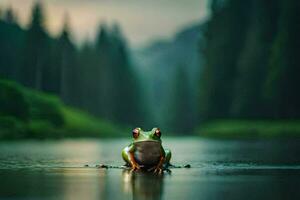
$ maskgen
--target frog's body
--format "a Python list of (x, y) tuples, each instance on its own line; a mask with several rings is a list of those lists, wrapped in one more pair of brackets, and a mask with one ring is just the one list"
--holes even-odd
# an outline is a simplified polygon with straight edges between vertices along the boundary
[(154, 128), (148, 132), (144, 132), (141, 128), (137, 128), (133, 130), (133, 140), (131, 144), (126, 147), (122, 150), (122, 156), (127, 165), (132, 167), (134, 169), (147, 168), (145, 169), (155, 168), (155, 170), (161, 172), (163, 165), (167, 167), (170, 163), (171, 155), (171, 151), (162, 147), (162, 142), (160, 138), (161, 134), (160, 130), (158, 128)]

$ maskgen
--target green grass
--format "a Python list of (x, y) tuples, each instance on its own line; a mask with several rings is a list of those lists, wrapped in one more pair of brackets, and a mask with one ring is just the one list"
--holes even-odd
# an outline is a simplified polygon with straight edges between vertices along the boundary
[(40, 139), (74, 137), (112, 137), (121, 135), (121, 128), (112, 123), (92, 116), (82, 111), (64, 105), (58, 97), (33, 90), (22, 86), (12, 81), (4, 80), (0, 80), (0, 139), (18, 139), (33, 138)]
[(86, 136), (98, 137), (97, 136), (105, 137), (109, 137), (120, 136), (121, 134), (121, 128), (111, 123), (104, 120), (100, 120), (82, 111), (80, 111), (76, 109), (68, 107), (64, 107), (63, 112), (65, 120), (65, 129), (69, 136), (77, 136), (81, 137)]
[(204, 124), (196, 130), (196, 133), (201, 136), (206, 137), (221, 138), (225, 139), (234, 138), (277, 138), (296, 137), (300, 137), (300, 120), (218, 120), (210, 122)]

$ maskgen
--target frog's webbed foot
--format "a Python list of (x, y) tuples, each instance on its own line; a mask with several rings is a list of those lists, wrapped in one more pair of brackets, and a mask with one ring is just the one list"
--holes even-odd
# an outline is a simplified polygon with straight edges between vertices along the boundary
[(141, 167), (135, 162), (132, 162), (131, 167), (131, 171), (141, 170), (140, 169)]
[(163, 168), (161, 167), (156, 167), (153, 172), (156, 174), (162, 174), (163, 172)]
[(157, 174), (162, 174), (163, 170), (163, 164), (165, 160), (165, 157), (163, 156), (162, 155), (159, 162), (154, 169), (154, 171), (153, 172)]
[(131, 151), (129, 154), (131, 167), (131, 171), (134, 171), (142, 169), (141, 168), (139, 164), (135, 161), (134, 155)]

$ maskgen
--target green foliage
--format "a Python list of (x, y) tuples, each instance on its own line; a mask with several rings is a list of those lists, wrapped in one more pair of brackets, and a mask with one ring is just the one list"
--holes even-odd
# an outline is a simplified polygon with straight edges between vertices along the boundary
[(33, 120), (43, 120), (48, 122), (46, 123), (50, 123), (54, 126), (58, 127), (63, 125), (64, 123), (64, 117), (62, 113), (63, 105), (62, 103), (57, 97), (39, 92), (31, 90), (27, 90), (25, 94), (26, 97), (30, 106), (30, 118)]
[(27, 137), (27, 129), (26, 124), (25, 122), (18, 119), (17, 117), (13, 116), (1, 116), (0, 119), (0, 140), (3, 139), (22, 139)]
[(0, 80), (0, 127), (0, 138), (10, 139), (27, 138), (45, 138), (52, 135), (52, 137), (58, 135), (56, 130), (64, 125), (64, 117), (62, 111), (63, 104), (55, 97), (31, 90), (23, 87), (11, 81), (5, 80)]
[(286, 120), (288, 121), (280, 120), (214, 120), (200, 127), (196, 132), (198, 134), (204, 137), (210, 137), (223, 139), (238, 138), (271, 138), (292, 137), (299, 137), (300, 133), (300, 120)]
[(0, 80), (0, 116), (13, 116), (20, 120), (26, 121), (29, 120), (30, 115), (29, 112), (29, 106), (23, 93), (22, 90), (16, 83), (4, 80)]
[(65, 131), (63, 128), (59, 128), (53, 125), (54, 124), (46, 120), (33, 120), (28, 124), (27, 125), (27, 131), (26, 138), (42, 139), (57, 138), (61, 138), (65, 137)]
[(299, 55), (300, 51), (300, 42), (299, 38), (300, 30), (300, 21), (299, 14), (300, 2), (296, 0), (288, 0), (280, 2), (281, 10), (278, 27), (280, 27), (276, 36), (273, 46), (272, 53), (269, 59), (270, 63), (265, 85), (266, 92), (265, 96), (267, 103), (273, 108), (270, 108), (272, 116), (276, 118), (300, 118), (300, 96), (299, 89), (300, 81), (299, 77), (300, 71), (300, 59)]
[(205, 35), (206, 39), (206, 45), (204, 48), (203, 52), (205, 60), (205, 66), (202, 73), (201, 78), (199, 99), (200, 103), (200, 116), (202, 120), (212, 119), (218, 117), (225, 117), (230, 114), (235, 86), (234, 80), (235, 81), (237, 74), (237, 59), (241, 53), (245, 39), (249, 17), (248, 1), (233, 0), (225, 2), (231, 2), (222, 6), (213, 13), (212, 14), (212, 18), (207, 22)]
[(120, 136), (121, 134), (121, 128), (117, 127), (111, 123), (107, 121), (103, 120), (101, 121), (97, 118), (90, 115), (89, 114), (79, 110), (72, 108), (68, 107), (64, 107), (63, 112), (66, 120), (65, 122), (66, 136), (75, 137), (84, 137), (88, 136), (97, 137), (101, 136), (102, 137), (109, 137)]
[[(99, 86), (95, 85), (93, 87), (97, 91), (95, 99), (100, 103), (99, 112), (102, 117), (115, 122), (122, 122), (126, 124), (132, 124), (136, 123), (142, 119), (141, 112), (139, 90), (136, 77), (132, 70), (128, 51), (125, 40), (120, 29), (117, 25), (110, 29), (106, 25), (101, 25), (96, 42), (95, 53), (98, 57), (94, 59), (98, 64), (96, 70), (91, 72), (96, 74), (90, 76), (98, 76)], [(95, 105), (91, 109), (95, 109)]]
[(4, 19), (7, 23), (11, 24), (15, 24), (17, 20), (17, 18), (13, 9), (11, 7), (7, 9), (4, 15)]
[(31, 23), (24, 39), (23, 54), (20, 58), (22, 59), (23, 63), (20, 70), (20, 81), (26, 86), (37, 89), (42, 90), (45, 86), (44, 79), (47, 75), (44, 70), (51, 66), (49, 66), (50, 44), (51, 40), (48, 35), (45, 29), (44, 24), (44, 11), (41, 3), (37, 2), (34, 6), (32, 12), (32, 18)]
[[(76, 47), (72, 41), (72, 37), (67, 18), (61, 33), (58, 38), (54, 38), (49, 35), (45, 23), (45, 17), (43, 4), (39, 1), (34, 4), (32, 10), (30, 23), (27, 29), (22, 29), (15, 19), (13, 10), (9, 9), (5, 19), (0, 19), (0, 75), (6, 78), (12, 79), (26, 86), (43, 92), (52, 93), (60, 97), (64, 103), (84, 110), (94, 115), (116, 123), (131, 124), (140, 123), (144, 121), (141, 114), (140, 88), (138, 86), (136, 76), (131, 69), (132, 65), (128, 51), (126, 41), (121, 32), (120, 28), (116, 25), (109, 27), (102, 25), (99, 30), (99, 33), (93, 45), (88, 43), (82, 48)], [(42, 104), (33, 103), (34, 105), (39, 106), (38, 111), (49, 113), (48, 111), (53, 110), (52, 116), (46, 116), (34, 110), (30, 111), (36, 120), (38, 118), (49, 120), (56, 126), (60, 124), (62, 120), (55, 115), (60, 111), (51, 108), (58, 108), (56, 100), (44, 99), (35, 93), (29, 99), (36, 100)], [(53, 106), (46, 107), (40, 102), (45, 102)], [(53, 120), (57, 118), (57, 122)]]
[(251, 118), (267, 116), (267, 109), (263, 97), (264, 89), (264, 85), (268, 69), (269, 58), (271, 53), (272, 44), (276, 35), (278, 15), (279, 10), (278, 9), (277, 1), (271, 0), (252, 0), (252, 8), (248, 30), (246, 34), (246, 40), (241, 54), (237, 61), (237, 66), (238, 70), (237, 77), (235, 81), (235, 90), (231, 112), (234, 117), (253, 117)]
[(38, 139), (72, 137), (104, 137), (120, 135), (121, 129), (110, 123), (99, 119), (81, 111), (65, 106), (57, 97), (30, 89), (21, 86), (11, 81), (4, 80), (0, 80), (0, 139), (15, 139), (34, 138)]
[(206, 122), (217, 119), (232, 119), (236, 118), (243, 119), (296, 119), (300, 117), (300, 95), (298, 87), (300, 83), (298, 78), (299, 74), (300, 58), (299, 59), (300, 47), (299, 42), (300, 24), (298, 15), (299, 9), (299, 1), (295, 0), (259, 0), (243, 1), (235, 0), (221, 1), (215, 0), (213, 3), (213, 9), (212, 18), (207, 22), (206, 39), (206, 45), (204, 49), (205, 64), (200, 86), (200, 95), (199, 102), (201, 119)]
[(0, 54), (0, 73), (2, 77), (17, 79), (19, 76), (20, 70), (21, 65), (22, 67), (22, 49), (25, 36), (25, 33), (15, 21), (11, 21), (11, 19), (6, 19), (2, 20), (0, 19)]
[(29, 26), (33, 27), (37, 27), (39, 29), (44, 29), (44, 23), (45, 19), (44, 14), (43, 6), (40, 2), (36, 2), (32, 9), (32, 18), (31, 25)]

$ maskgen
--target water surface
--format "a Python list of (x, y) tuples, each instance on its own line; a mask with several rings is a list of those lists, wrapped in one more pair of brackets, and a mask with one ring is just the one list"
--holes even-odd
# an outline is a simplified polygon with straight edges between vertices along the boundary
[[(173, 169), (171, 174), (166, 173), (162, 176), (155, 176), (151, 174), (135, 173), (120, 169), (99, 169), (94, 166), (100, 163), (119, 166), (123, 164), (120, 154), (123, 147), (128, 144), (129, 140), (99, 140), (95, 139), (89, 140), (32, 141), (0, 142), (0, 199), (117, 199), (245, 199), (300, 199), (300, 140), (247, 141), (229, 140), (222, 141), (197, 138), (163, 138), (164, 146), (170, 148), (173, 154), (172, 162), (177, 165), (191, 164), (192, 168), (188, 169)], [(91, 167), (83, 167), (87, 164)]]

